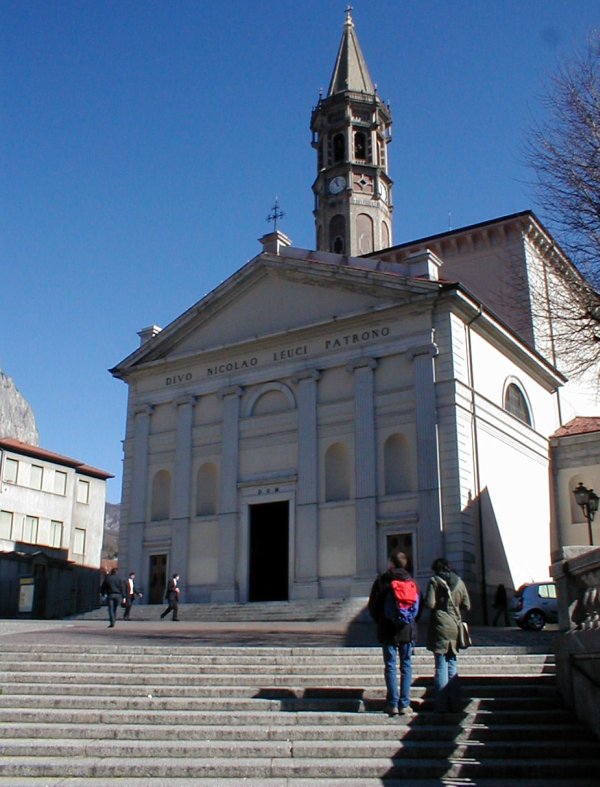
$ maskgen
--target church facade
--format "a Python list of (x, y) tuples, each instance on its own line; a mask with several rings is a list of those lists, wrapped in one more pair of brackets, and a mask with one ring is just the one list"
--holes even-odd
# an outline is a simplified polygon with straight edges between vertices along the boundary
[(129, 385), (119, 555), (124, 571), (135, 571), (150, 603), (161, 603), (167, 576), (178, 571), (184, 602), (221, 602), (364, 596), (393, 546), (403, 547), (417, 580), (426, 581), (433, 558), (445, 555), (467, 581), (480, 619), (499, 581), (510, 588), (548, 576), (552, 543), (548, 439), (561, 424), (560, 391), (566, 381), (544, 353), (549, 332), (516, 288), (509, 299), (496, 288), (509, 259), (515, 276), (530, 275), (547, 251), (548, 234), (529, 211), (399, 246), (391, 246), (392, 183), (386, 165), (391, 117), (372, 85), (348, 14), (329, 90), (313, 112), (312, 127), (318, 174), (314, 183), (316, 251), (295, 248), (279, 230), (262, 238), (262, 251), (163, 330), (153, 326), (140, 332), (141, 345), (111, 371)]

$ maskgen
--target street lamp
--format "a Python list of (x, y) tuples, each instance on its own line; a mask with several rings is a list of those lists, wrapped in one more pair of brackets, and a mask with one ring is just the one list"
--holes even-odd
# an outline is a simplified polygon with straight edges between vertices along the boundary
[(597, 512), (600, 499), (594, 492), (593, 489), (587, 489), (581, 481), (573, 493), (577, 503), (582, 509), (587, 520), (589, 533), (590, 546), (594, 545), (592, 528), (592, 524), (596, 512)]

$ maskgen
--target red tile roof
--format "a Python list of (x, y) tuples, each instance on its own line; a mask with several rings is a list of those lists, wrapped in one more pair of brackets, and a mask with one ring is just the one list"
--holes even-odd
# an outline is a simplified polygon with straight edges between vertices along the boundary
[(576, 435), (596, 432), (600, 431), (600, 417), (577, 417), (561, 427), (554, 433), (553, 437), (560, 437), (572, 435)]
[(79, 473), (103, 479), (113, 478), (114, 475), (103, 470), (88, 465), (80, 461), (18, 440), (10, 437), (0, 438), (0, 448), (24, 455), (53, 462), (61, 465), (74, 468), (77, 473)]

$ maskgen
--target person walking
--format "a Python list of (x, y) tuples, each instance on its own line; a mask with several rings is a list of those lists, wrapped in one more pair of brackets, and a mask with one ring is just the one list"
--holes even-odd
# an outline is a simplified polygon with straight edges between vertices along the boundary
[[(386, 697), (384, 712), (390, 716), (400, 715), (409, 716), (413, 714), (410, 704), (410, 690), (412, 679), (412, 667), (411, 660), (415, 635), (415, 625), (413, 621), (399, 627), (386, 613), (386, 598), (392, 592), (392, 582), (413, 583), (412, 593), (416, 595), (417, 611), (419, 603), (418, 590), (406, 568), (408, 560), (405, 554), (396, 548), (389, 554), (387, 571), (377, 577), (373, 584), (369, 597), (368, 610), (377, 627), (377, 639), (381, 643), (384, 666), (384, 677), (386, 688)], [(400, 663), (400, 693), (398, 689), (397, 659)]]
[(114, 627), (116, 622), (118, 606), (126, 601), (126, 591), (123, 582), (117, 573), (117, 568), (112, 568), (110, 572), (105, 578), (101, 587), (101, 594), (106, 597), (108, 609), (109, 621), (109, 627)]
[(141, 599), (142, 594), (135, 584), (135, 573), (132, 571), (126, 581), (125, 609), (123, 617), (124, 620), (130, 620), (131, 607), (136, 597)]
[(493, 622), (493, 626), (497, 626), (500, 618), (503, 614), (504, 620), (504, 625), (508, 627), (510, 624), (508, 614), (508, 603), (507, 592), (504, 584), (500, 583), (497, 587), (492, 605), (496, 610)]
[(461, 709), (460, 688), (457, 663), (459, 628), (461, 624), (461, 610), (469, 610), (471, 605), (467, 589), (464, 583), (445, 558), (437, 558), (430, 567), (435, 574), (429, 581), (424, 600), (425, 606), (431, 610), (428, 627), (426, 645), (427, 649), (433, 652), (435, 661), (434, 688), (434, 709), (439, 712), (456, 712)]
[(178, 621), (178, 612), (179, 582), (179, 575), (175, 572), (172, 578), (169, 582), (167, 587), (166, 596), (169, 604), (160, 617), (163, 619), (172, 611), (173, 612), (172, 621)]

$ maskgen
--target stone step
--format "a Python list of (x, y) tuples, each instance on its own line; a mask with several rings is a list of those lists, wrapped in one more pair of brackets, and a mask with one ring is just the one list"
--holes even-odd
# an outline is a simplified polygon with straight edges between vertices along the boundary
[(104, 721), (100, 724), (86, 722), (56, 723), (46, 720), (27, 723), (14, 719), (0, 720), (0, 738), (34, 740), (53, 738), (62, 740), (85, 739), (100, 741), (171, 741), (173, 737), (173, 725), (177, 723), (177, 738), (186, 741), (299, 741), (374, 741), (378, 744), (388, 741), (397, 742), (407, 737), (412, 742), (450, 742), (458, 744), (489, 742), (512, 746), (513, 742), (544, 747), (555, 741), (582, 742), (597, 742), (590, 730), (587, 734), (574, 724), (497, 724), (490, 726), (461, 722), (459, 732), (454, 725), (419, 725), (416, 719), (405, 720), (401, 717), (384, 720), (380, 714), (369, 724), (350, 724), (320, 723), (321, 719), (303, 724), (285, 724), (281, 721), (250, 720), (245, 724), (225, 724), (221, 714), (220, 724), (199, 722), (190, 724), (162, 719), (153, 723), (137, 723)]
[[(205, 622), (236, 622), (303, 621), (308, 622), (331, 621), (351, 621), (356, 620), (371, 623), (367, 608), (367, 597), (347, 599), (326, 599), (300, 600), (289, 602), (219, 603), (187, 603), (179, 605), (179, 615), (181, 619)], [(166, 602), (158, 604), (135, 603), (131, 615), (138, 621), (156, 621), (166, 606)], [(108, 614), (105, 605), (75, 618), (81, 620), (106, 620)]]
[[(115, 701), (121, 698), (169, 699), (222, 697), (269, 700), (279, 700), (317, 698), (350, 699), (355, 700), (379, 698), (384, 694), (383, 680), (373, 680), (356, 683), (345, 682), (341, 679), (337, 682), (323, 680), (319, 686), (317, 681), (303, 681), (285, 676), (279, 680), (267, 675), (264, 681), (247, 682), (241, 679), (235, 684), (216, 675), (213, 681), (198, 681), (175, 682), (143, 676), (132, 682), (123, 677), (119, 683), (115, 680), (97, 681), (90, 683), (57, 678), (51, 681), (36, 681), (34, 676), (27, 676), (32, 680), (26, 681), (21, 677), (12, 676), (7, 681), (0, 681), (0, 688), (3, 696), (32, 696), (55, 695), (60, 685), (62, 697), (103, 697), (108, 693)], [(498, 681), (494, 683), (483, 680), (477, 683), (463, 682), (463, 698), (513, 698), (517, 689), (522, 693), (526, 691), (528, 697), (544, 698), (556, 701), (556, 687), (550, 683), (525, 683), (505, 685)], [(424, 697), (432, 694), (433, 682), (430, 678), (413, 682), (410, 693), (414, 697)]]
[[(0, 654), (0, 661), (19, 661), (62, 662), (75, 656), (85, 662), (106, 659), (108, 663), (186, 663), (199, 659), (204, 662), (226, 665), (231, 662), (242, 663), (326, 663), (342, 660), (349, 663), (381, 663), (381, 648), (376, 646), (353, 647), (267, 647), (256, 646), (244, 648), (236, 646), (186, 646), (178, 644), (172, 647), (158, 646), (154, 647), (135, 645), (100, 645), (84, 650), (73, 645), (53, 645), (51, 649), (46, 646), (28, 645), (24, 646), (9, 643), (3, 644)], [(526, 662), (555, 663), (554, 653), (526, 647), (476, 647), (460, 652), (460, 661), (521, 663)], [(417, 646), (414, 651), (414, 658), (432, 660), (432, 655), (425, 647)]]
[[(293, 787), (354, 787), (423, 787), (463, 787), (467, 785), (471, 787), (534, 787), (575, 787), (572, 777), (563, 778), (528, 778), (524, 781), (500, 778), (496, 775), (492, 779), (478, 778), (476, 782), (459, 779), (418, 778), (414, 779), (398, 778), (342, 778), (327, 778), (326, 783), (321, 779), (293, 778)], [(162, 777), (154, 778), (146, 776), (142, 778), (119, 778), (117, 787), (240, 787), (239, 777), (229, 778), (176, 778)], [(6, 777), (0, 776), (0, 787), (107, 787), (107, 781), (105, 776), (93, 777)], [(291, 787), (292, 781), (285, 777), (279, 778), (245, 778), (243, 780), (243, 787)], [(598, 781), (595, 776), (590, 778), (577, 778), (576, 787), (598, 787)]]
[(433, 711), (433, 658), (423, 647), (415, 650), (411, 700), (416, 716), (387, 718), (384, 711), (383, 667), (380, 648), (180, 646), (177, 640), (171, 648), (147, 645), (27, 646), (0, 642), (0, 786), (57, 787), (189, 787), (349, 787), (431, 787), (473, 785), (480, 787), (596, 787), (600, 763), (597, 740), (557, 703), (553, 657), (539, 648), (473, 648), (459, 658), (464, 711), (442, 715)]
[(511, 741), (463, 741), (415, 740), (407, 733), (404, 738), (393, 740), (349, 740), (263, 739), (225, 740), (217, 739), (179, 740), (168, 734), (161, 739), (82, 739), (64, 738), (24, 740), (19, 738), (0, 738), (0, 758), (17, 757), (57, 757), (70, 758), (94, 757), (155, 758), (158, 752), (167, 751), (170, 758), (193, 759), (231, 758), (236, 760), (252, 758), (335, 759), (398, 758), (459, 759), (484, 761), (506, 759), (510, 761), (542, 758), (549, 762), (568, 758), (578, 760), (593, 759), (598, 744), (594, 741), (564, 740), (558, 748), (555, 743), (541, 740), (523, 742)]
[[(116, 697), (107, 692), (97, 697), (83, 694), (71, 696), (57, 695), (0, 695), (0, 708), (11, 708), (16, 701), (21, 708), (55, 708), (70, 709), (93, 708), (97, 709), (110, 708), (125, 710), (135, 709), (154, 710), (174, 709), (192, 711), (220, 710), (225, 713), (234, 710), (268, 710), (289, 713), (303, 713), (307, 711), (335, 711), (360, 713), (367, 711), (382, 711), (384, 702), (383, 692), (377, 697), (369, 698), (345, 697), (337, 695), (296, 697), (287, 695), (283, 698), (270, 698), (232, 697), (225, 692), (221, 698), (213, 694), (203, 698), (198, 696), (182, 698), (176, 696)], [(464, 712), (473, 713), (479, 710), (504, 710), (514, 708), (525, 712), (532, 704), (531, 697), (519, 697), (507, 696), (502, 698), (484, 697), (467, 700), (462, 707)], [(556, 707), (556, 699), (552, 697), (538, 697), (535, 701), (535, 710), (548, 710)], [(432, 708), (432, 699), (424, 699), (416, 703), (423, 711)]]
[[(196, 710), (174, 709), (170, 706), (162, 710), (115, 709), (108, 704), (107, 709), (40, 707), (33, 704), (29, 707), (0, 709), (0, 724), (78, 725), (82, 727), (98, 724), (98, 730), (111, 725), (123, 726), (145, 725), (149, 731), (152, 725), (203, 727), (217, 727), (226, 724), (227, 729), (256, 727), (270, 729), (291, 726), (312, 726), (318, 733), (330, 726), (338, 728), (359, 726), (367, 734), (371, 727), (387, 727), (395, 733), (408, 724), (402, 717), (389, 718), (380, 712), (367, 713), (347, 712), (323, 712), (282, 713), (278, 710), (257, 710), (255, 706), (247, 710), (239, 709), (232, 710), (214, 709)], [(487, 710), (479, 708), (459, 714), (419, 713), (410, 719), (411, 731), (443, 731), (458, 735), (457, 728), (468, 728), (493, 731), (498, 727), (513, 729), (527, 727), (552, 730), (554, 726), (567, 730), (574, 728), (586, 739), (591, 733), (573, 720), (570, 714), (553, 705), (548, 708), (502, 709)], [(11, 729), (5, 730), (10, 737)]]
[[(88, 691), (93, 694), (102, 693), (109, 687), (115, 694), (142, 693), (149, 687), (162, 694), (203, 692), (229, 688), (238, 692), (239, 696), (255, 695), (257, 691), (269, 689), (288, 689), (297, 694), (298, 690), (315, 689), (337, 689), (357, 692), (371, 692), (382, 686), (382, 677), (375, 675), (336, 675), (316, 676), (260, 674), (254, 675), (241, 674), (237, 682), (232, 676), (214, 675), (199, 675), (180, 676), (153, 674), (98, 675), (83, 673), (68, 675), (53, 673), (38, 675), (30, 673), (9, 674), (0, 675), (0, 686), (5, 692), (22, 693), (43, 693), (60, 685), (66, 693)], [(505, 683), (482, 676), (463, 675), (463, 686), (471, 692), (483, 686), (505, 690), (526, 689), (537, 693), (541, 688), (553, 688), (553, 683), (542, 678), (534, 684), (535, 677)], [(417, 676), (413, 682), (413, 687), (426, 687), (434, 685), (431, 676), (423, 677)]]
[[(529, 778), (525, 781), (516, 781), (495, 776), (491, 779), (478, 778), (476, 782), (459, 779), (418, 778), (414, 779), (377, 778), (327, 778), (326, 782), (319, 778), (313, 779), (293, 778), (293, 787), (352, 787), (421, 787), (474, 787), (563, 787), (575, 787), (572, 777), (563, 778)], [(119, 778), (117, 787), (240, 787), (239, 777), (229, 778), (175, 778), (163, 777), (153, 778), (148, 776), (141, 778)], [(104, 776), (94, 777), (6, 777), (0, 776), (0, 787), (107, 787), (107, 781)], [(292, 782), (284, 776), (283, 778), (243, 778), (243, 787), (291, 787)], [(577, 778), (576, 787), (598, 787), (598, 781), (595, 776), (590, 778)]]
[(500, 772), (503, 779), (572, 779), (572, 785), (581, 785), (581, 779), (597, 779), (598, 759), (577, 759), (574, 772), (574, 762), (571, 758), (493, 759), (463, 759), (451, 756), (440, 759), (390, 757), (340, 758), (310, 757), (223, 757), (195, 758), (162, 756), (136, 757), (64, 757), (5, 756), (2, 762), (2, 776), (7, 777), (93, 777), (102, 775), (105, 780), (138, 777), (184, 779), (197, 778), (214, 779), (216, 787), (219, 779), (274, 778), (293, 779), (296, 786), (296, 779), (325, 779), (328, 786), (331, 779), (451, 779), (475, 780), (496, 778)]

